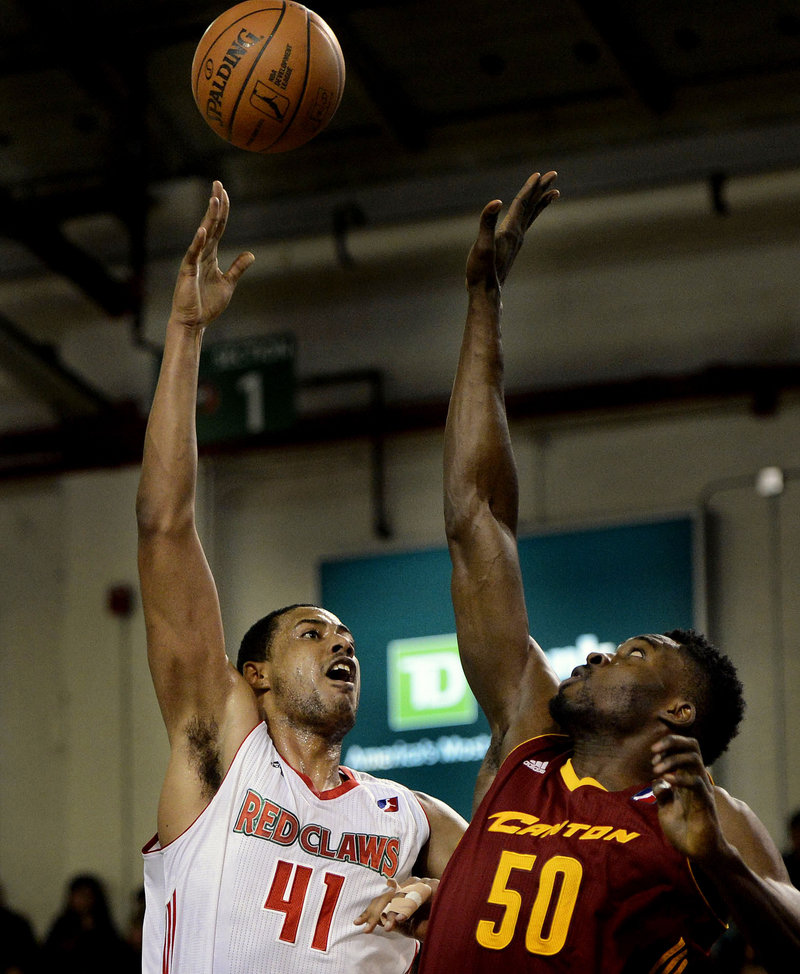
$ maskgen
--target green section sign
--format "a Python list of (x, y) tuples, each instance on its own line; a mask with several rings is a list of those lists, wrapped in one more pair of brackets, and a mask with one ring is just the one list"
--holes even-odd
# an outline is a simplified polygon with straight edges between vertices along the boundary
[(201, 351), (196, 418), (198, 443), (205, 444), (228, 442), (288, 428), (295, 419), (295, 359), (296, 343), (293, 335), (287, 333), (257, 336), (240, 340), (210, 344)]
[(392, 640), (387, 646), (389, 726), (394, 731), (468, 724), (474, 723), (478, 715), (477, 703), (469, 688), (461, 666), (455, 634)]

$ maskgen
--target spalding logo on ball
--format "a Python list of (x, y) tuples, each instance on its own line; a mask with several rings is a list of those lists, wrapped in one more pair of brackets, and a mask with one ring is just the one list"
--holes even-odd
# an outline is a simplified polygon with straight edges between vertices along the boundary
[(345, 65), (339, 42), (331, 29), (317, 13), (291, 0), (246, 0), (220, 14), (205, 31), (197, 47), (192, 64), (192, 85), (195, 102), (208, 125), (222, 138), (241, 149), (261, 153), (284, 152), (303, 145), (326, 128), (340, 104), (345, 82)]

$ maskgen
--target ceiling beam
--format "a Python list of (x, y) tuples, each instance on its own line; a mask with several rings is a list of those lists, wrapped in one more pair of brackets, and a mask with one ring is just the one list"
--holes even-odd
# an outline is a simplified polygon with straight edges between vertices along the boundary
[(578, 0), (578, 6), (594, 30), (599, 36), (618, 64), (644, 105), (657, 115), (662, 115), (674, 105), (675, 91), (674, 84), (668, 76), (657, 64), (654, 53), (642, 39), (641, 33), (632, 22), (630, 6), (615, 0)]
[(111, 404), (106, 397), (60, 363), (55, 352), (48, 346), (39, 345), (4, 316), (0, 316), (0, 368), (8, 372), (34, 399), (47, 405), (63, 420), (106, 412)]
[(340, 4), (319, 2), (314, 8), (333, 30), (343, 49), (347, 51), (347, 70), (355, 72), (359, 77), (366, 92), (397, 142), (406, 149), (416, 151), (426, 147), (429, 139), (429, 127), (422, 112), (414, 104), (411, 96), (396, 73), (386, 70), (381, 60), (363, 40)]
[(10, 197), (8, 193), (0, 193), (0, 233), (21, 243), (52, 271), (69, 279), (110, 316), (118, 317), (137, 308), (136, 289), (127, 281), (121, 281), (110, 274), (100, 261), (67, 239), (60, 226), (50, 218), (49, 207), (39, 202), (21, 202)]
[[(717, 366), (692, 374), (645, 376), (630, 380), (508, 393), (506, 399), (509, 418), (513, 421), (530, 420), (553, 421), (624, 417), (662, 409), (744, 409), (763, 417), (778, 411), (782, 394), (800, 391), (800, 363), (781, 365)], [(98, 414), (80, 417), (51, 429), (0, 435), (0, 480), (140, 464), (146, 421), (133, 404), (122, 403)], [(376, 415), (375, 403), (300, 415), (291, 428), (231, 442), (201, 446), (202, 455), (232, 455), (298, 445), (374, 438), (442, 428), (446, 419), (447, 401), (383, 404)]]

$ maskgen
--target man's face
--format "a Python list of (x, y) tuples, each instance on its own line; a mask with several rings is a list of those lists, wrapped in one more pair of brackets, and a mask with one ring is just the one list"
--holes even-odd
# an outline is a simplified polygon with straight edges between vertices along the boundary
[(623, 733), (637, 731), (653, 719), (656, 714), (678, 690), (684, 666), (680, 648), (673, 640), (661, 635), (646, 635), (632, 638), (622, 643), (614, 654), (590, 653), (585, 664), (575, 668), (571, 676), (560, 684), (558, 692), (549, 705), (551, 714), (563, 729), (573, 734), (600, 732)]
[(360, 695), (360, 672), (352, 634), (333, 614), (316, 607), (298, 606), (279, 617), (277, 630), (272, 640), (268, 670), (270, 676), (269, 707), (284, 715), (297, 727), (325, 734), (336, 740), (341, 740), (354, 724)]

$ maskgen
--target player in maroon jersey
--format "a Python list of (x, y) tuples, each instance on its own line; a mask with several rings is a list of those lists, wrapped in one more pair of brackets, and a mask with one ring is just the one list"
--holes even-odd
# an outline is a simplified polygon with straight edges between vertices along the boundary
[[(722, 920), (732, 920), (769, 971), (797, 971), (800, 963), (800, 892), (792, 887), (777, 849), (753, 811), (714, 785), (707, 770), (735, 734), (743, 712), (741, 687), (731, 662), (697, 633), (682, 630), (630, 638), (612, 655), (595, 652), (561, 684), (529, 631), (516, 540), (518, 508), (517, 477), (505, 411), (500, 326), (501, 288), (532, 222), (558, 195), (555, 172), (530, 177), (497, 227), (500, 200), (487, 204), (467, 264), (468, 313), (445, 437), (445, 520), (452, 565), (452, 591), (462, 663), (469, 682), (491, 725), (492, 741), (478, 777), (473, 820), (448, 865), (435, 894), (420, 964), (420, 974), (505, 971), (622, 974), (689, 971), (723, 929)], [(395, 921), (390, 903), (385, 924)]]

